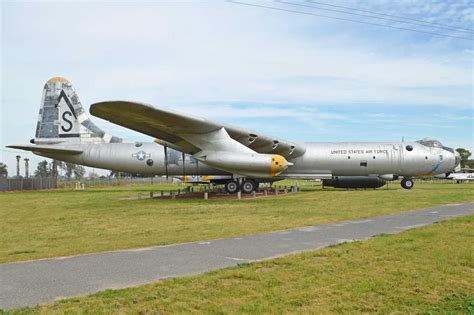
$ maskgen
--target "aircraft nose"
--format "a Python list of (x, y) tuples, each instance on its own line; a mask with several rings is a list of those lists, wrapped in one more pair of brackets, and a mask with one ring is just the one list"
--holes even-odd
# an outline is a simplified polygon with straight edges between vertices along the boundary
[(461, 159), (459, 152), (458, 152), (452, 148), (448, 147), (443, 147), (444, 150), (450, 152), (449, 157), (450, 162), (449, 164), (453, 167), (449, 170), (452, 171), (456, 168), (457, 168), (460, 163)]
[(461, 157), (459, 152), (455, 151), (455, 168), (459, 166), (461, 161)]

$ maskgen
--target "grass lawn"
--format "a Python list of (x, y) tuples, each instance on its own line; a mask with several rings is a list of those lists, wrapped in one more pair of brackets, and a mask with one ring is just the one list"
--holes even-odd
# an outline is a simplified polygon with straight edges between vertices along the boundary
[(322, 190), (318, 187), (306, 185), (302, 193), (247, 200), (156, 200), (125, 200), (121, 198), (148, 192), (152, 189), (169, 189), (170, 186), (97, 187), (83, 191), (63, 190), (27, 192), (0, 193), (0, 263), (95, 252), (236, 236), (316, 224), (363, 218), (444, 204), (474, 202), (473, 184), (427, 184), (417, 183), (413, 190), (404, 190), (394, 183), (389, 190)]
[(95, 314), (132, 313), (136, 314), (155, 313), (171, 314), (178, 313), (209, 313), (213, 314), (236, 313), (274, 313), (308, 313), (319, 314), (336, 313), (351, 314), (356, 313), (411, 314), (418, 313), (441, 314), (474, 314), (474, 264), (473, 255), (474, 233), (474, 215), (472, 215), (393, 235), (378, 236), (367, 241), (342, 244), (315, 251), (211, 272), (198, 276), (170, 279), (134, 288), (118, 290), (109, 290), (85, 297), (69, 299), (31, 309), (23, 309), (11, 312), (15, 314), (41, 313), (46, 314), (80, 313)]

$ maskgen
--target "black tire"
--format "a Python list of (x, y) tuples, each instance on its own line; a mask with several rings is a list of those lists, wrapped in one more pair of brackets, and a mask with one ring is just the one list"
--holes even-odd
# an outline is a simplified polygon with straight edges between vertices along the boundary
[(410, 189), (413, 188), (414, 184), (413, 180), (408, 178), (404, 178), (401, 182), (401, 184), (402, 188), (406, 189)]
[(256, 190), (256, 183), (252, 180), (245, 180), (242, 185), (242, 192), (245, 193), (249, 194)]
[(233, 180), (229, 180), (225, 185), (225, 188), (228, 193), (237, 193), (239, 189), (239, 185), (238, 185), (237, 181)]

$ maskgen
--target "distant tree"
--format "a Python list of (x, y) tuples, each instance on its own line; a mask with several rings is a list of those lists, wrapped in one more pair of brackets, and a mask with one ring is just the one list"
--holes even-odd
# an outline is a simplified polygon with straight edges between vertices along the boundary
[(0, 163), (0, 177), (8, 177), (8, 174), (7, 165), (3, 163)]
[(73, 163), (67, 162), (63, 162), (61, 167), (64, 172), (65, 170), (65, 176), (69, 179), (71, 178), (74, 173), (74, 171), (77, 167), (77, 165)]
[(140, 173), (135, 173), (137, 174), (132, 174), (132, 177), (141, 178), (149, 177), (149, 175), (142, 174)]
[(131, 177), (131, 174), (130, 173), (122, 172), (111, 170), (109, 174), (109, 177), (122, 178), (127, 177)]
[(84, 167), (80, 165), (76, 165), (73, 170), (74, 175), (75, 179), (82, 179), (84, 176), (86, 172), (85, 168)]
[(466, 164), (469, 159), (470, 155), (471, 157), (471, 152), (469, 150), (462, 148), (457, 148), (456, 151), (460, 154), (461, 158), (461, 167), (466, 167)]
[(62, 162), (61, 167), (62, 170), (65, 171), (65, 175), (68, 179), (72, 178), (73, 174), (76, 179), (80, 179), (83, 178), (86, 172), (84, 167), (83, 166), (68, 162)]
[(52, 160), (52, 162), (50, 164), (50, 175), (53, 176), (58, 176), (58, 169), (64, 169), (65, 167), (65, 162), (58, 160)]
[(88, 175), (89, 179), (98, 179), (99, 177), (99, 175), (98, 174), (94, 172), (90, 172)]
[(47, 177), (51, 176), (51, 170), (49, 166), (49, 164), (47, 160), (42, 160), (44, 161), (39, 162), (35, 171), (34, 174), (35, 177)]
[(474, 169), (474, 160), (470, 159), (472, 160), (467, 160), (465, 163), (465, 167), (468, 168)]

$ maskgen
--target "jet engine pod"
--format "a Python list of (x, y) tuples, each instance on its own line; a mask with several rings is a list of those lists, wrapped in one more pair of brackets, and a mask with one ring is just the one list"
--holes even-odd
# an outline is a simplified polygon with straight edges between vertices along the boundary
[(384, 175), (379, 175), (380, 178), (384, 180), (389, 180), (389, 181), (393, 180), (397, 180), (399, 177), (398, 175), (390, 174), (382, 174)]
[(287, 169), (292, 163), (288, 162), (283, 156), (275, 154), (243, 153), (225, 152), (201, 152), (192, 156), (206, 165), (231, 173), (245, 176), (267, 178), (278, 175)]
[(337, 188), (373, 188), (373, 189), (381, 187), (386, 184), (386, 181), (378, 177), (372, 176), (339, 176), (332, 179), (323, 179), (323, 186), (327, 186)]

